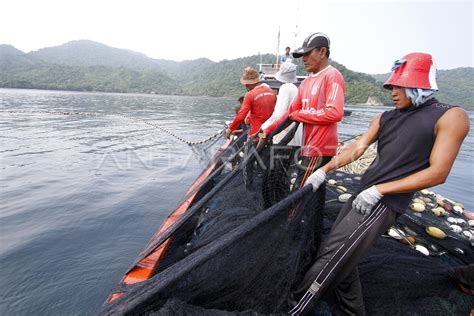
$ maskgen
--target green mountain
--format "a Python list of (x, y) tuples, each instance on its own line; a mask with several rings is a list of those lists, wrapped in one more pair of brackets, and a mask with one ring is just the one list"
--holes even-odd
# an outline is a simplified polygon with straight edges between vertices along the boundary
[[(55, 89), (81, 91), (126, 92), (184, 95), (228, 96), (237, 97), (245, 93), (245, 88), (238, 82), (243, 69), (246, 65), (256, 67), (258, 63), (273, 63), (275, 58), (272, 54), (256, 55), (217, 62), (204, 58), (179, 62), (169, 60), (149, 58), (144, 54), (124, 49), (115, 48), (96, 42), (85, 40), (71, 41), (61, 46), (44, 48), (27, 54), (9, 45), (0, 45), (0, 87), (17, 88)], [(350, 104), (366, 103), (369, 98), (376, 103), (390, 103), (389, 94), (373, 76), (352, 71), (334, 61), (330, 63), (341, 71), (346, 81), (346, 102)], [(299, 66), (299, 74), (304, 74), (304, 68), (301, 64), (301, 60), (295, 60)]]
[[(437, 82), (439, 90), (436, 94), (436, 98), (442, 102), (455, 105), (459, 105), (465, 107), (474, 107), (474, 68), (470, 67), (463, 67), (450, 70), (437, 70)], [(377, 82), (381, 84), (389, 78), (390, 73), (382, 74), (373, 75)]]
[(90, 41), (73, 41), (57, 47), (46, 48), (26, 54), (9, 45), (0, 45), (0, 87), (11, 88), (27, 88), (84, 91), (125, 92), (168, 94), (173, 93), (179, 89), (179, 84), (173, 79), (160, 72), (160, 66), (156, 61), (140, 53), (109, 47), (103, 44)]
[(69, 66), (45, 64), (35, 65), (15, 68), (3, 69), (0, 68), (0, 87), (7, 88), (41, 89), (58, 90), (85, 91), (119, 92), (128, 93), (144, 93), (167, 94), (176, 91), (179, 86), (177, 82), (158, 72), (154, 71), (138, 71), (125, 68), (115, 68), (100, 66)]
[[(61, 46), (45, 48), (26, 54), (8, 45), (0, 45), (0, 87), (15, 88), (57, 89), (64, 90), (119, 92), (134, 92), (187, 95), (232, 96), (239, 96), (245, 92), (238, 79), (244, 66), (256, 65), (259, 60), (257, 56), (230, 61), (225, 60), (217, 63), (205, 58), (181, 62), (159, 59), (152, 59), (143, 54), (128, 50), (109, 47), (103, 44), (91, 41), (81, 40), (67, 43)], [(270, 62), (270, 58), (263, 57), (263, 62)]]
[(116, 68), (121, 67), (137, 70), (153, 70), (160, 71), (159, 67), (156, 61), (141, 53), (135, 52), (129, 50), (114, 48), (108, 46), (97, 42), (86, 40), (78, 40), (69, 42), (60, 46), (44, 48), (27, 54), (36, 59), (52, 64), (56, 64), (72, 66), (99, 66), (112, 67)]
[[(348, 69), (344, 66), (335, 62), (331, 63), (338, 69), (340, 70), (344, 77), (346, 84), (346, 89), (345, 100), (357, 100), (353, 103), (364, 103), (367, 102), (369, 97), (375, 102), (379, 101), (385, 104), (390, 103), (390, 96), (384, 88), (371, 76), (367, 74), (352, 71)], [(352, 102), (346, 102), (352, 104)]]
[(40, 62), (34, 58), (29, 56), (23, 52), (10, 45), (0, 44), (0, 70), (8, 68), (32, 65)]

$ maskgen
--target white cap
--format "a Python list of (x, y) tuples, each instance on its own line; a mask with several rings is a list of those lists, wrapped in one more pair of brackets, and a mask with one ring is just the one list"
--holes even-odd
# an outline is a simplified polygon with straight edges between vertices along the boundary
[(275, 79), (281, 82), (288, 83), (295, 83), (297, 82), (296, 71), (297, 66), (290, 61), (285, 61), (285, 62), (281, 64), (279, 71), (275, 74)]

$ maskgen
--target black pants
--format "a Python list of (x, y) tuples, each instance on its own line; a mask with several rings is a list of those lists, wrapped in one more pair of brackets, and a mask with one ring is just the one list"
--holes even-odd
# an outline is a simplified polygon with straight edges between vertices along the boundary
[(375, 206), (370, 214), (365, 216), (352, 209), (353, 196), (342, 208), (327, 238), (323, 241), (315, 261), (294, 293), (299, 302), (289, 313), (293, 315), (303, 315), (309, 312), (324, 292), (333, 288), (344, 312), (350, 315), (364, 315), (365, 312), (357, 266), (358, 262), (368, 251), (373, 244), (395, 221), (398, 214), (380, 203)]

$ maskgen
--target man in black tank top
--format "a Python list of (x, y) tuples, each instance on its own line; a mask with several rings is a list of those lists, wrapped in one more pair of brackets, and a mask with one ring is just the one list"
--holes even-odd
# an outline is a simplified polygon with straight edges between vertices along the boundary
[(372, 245), (395, 221), (398, 216), (406, 210), (413, 196), (416, 191), (443, 183), (447, 178), (462, 143), (469, 130), (468, 116), (462, 108), (440, 103), (432, 96), (437, 89), (435, 78), (436, 71), (431, 55), (422, 53), (410, 53), (394, 63), (393, 72), (383, 87), (390, 89), (395, 108), (373, 118), (367, 132), (337, 156), (310, 176), (306, 183), (312, 185), (315, 191), (325, 180), (326, 174), (358, 159), (372, 143), (378, 141), (377, 156), (362, 178), (359, 190), (342, 208), (327, 238), (323, 241), (315, 261), (293, 294), (296, 301), (290, 312), (293, 316), (307, 314), (314, 304), (327, 289), (334, 289), (342, 310), (350, 315), (364, 315), (365, 312), (357, 266), (358, 261), (366, 254)]

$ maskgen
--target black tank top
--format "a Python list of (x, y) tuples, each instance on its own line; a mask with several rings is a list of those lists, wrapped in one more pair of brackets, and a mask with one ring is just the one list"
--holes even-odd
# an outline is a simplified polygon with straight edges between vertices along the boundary
[[(358, 193), (374, 185), (400, 179), (410, 175), (428, 167), (430, 155), (435, 139), (435, 126), (438, 119), (448, 110), (454, 106), (440, 103), (434, 98), (421, 105), (417, 108), (413, 106), (407, 109), (401, 110), (396, 109), (384, 112), (380, 119), (377, 154), (376, 158), (364, 174), (361, 180), (361, 186)], [(400, 213), (404, 213), (413, 198), (414, 192), (387, 195), (382, 198), (381, 202), (393, 210)]]

